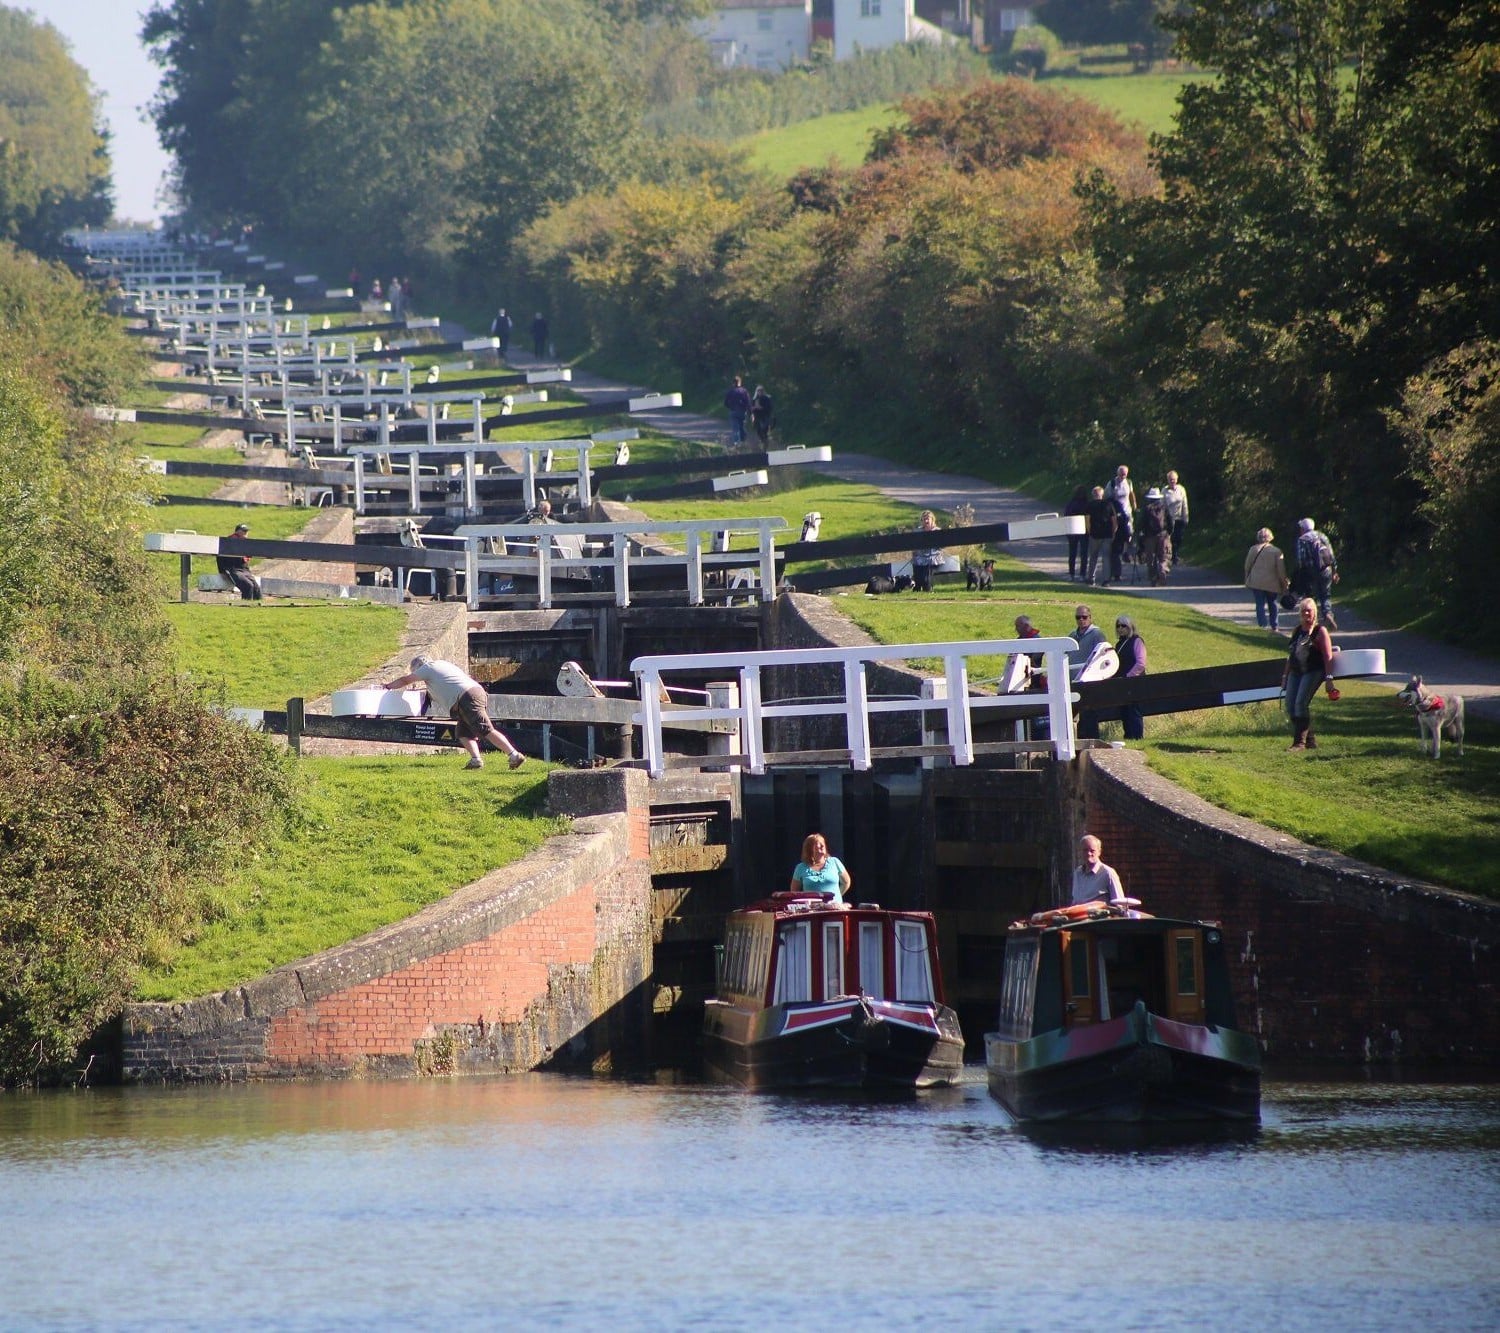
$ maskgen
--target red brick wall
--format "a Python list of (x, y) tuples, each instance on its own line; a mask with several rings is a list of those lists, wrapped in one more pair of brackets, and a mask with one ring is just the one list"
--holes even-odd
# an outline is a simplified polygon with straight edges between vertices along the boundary
[(546, 997), (551, 966), (592, 963), (596, 949), (596, 899), (592, 883), (483, 940), (414, 961), (412, 965), (337, 992), (307, 1006), (291, 1008), (272, 1017), (266, 1039), (265, 1056), (270, 1065), (310, 1068), (351, 1066), (366, 1058), (409, 1057), (418, 1041), (431, 1038), (442, 1026), (461, 1025), (483, 1030), (501, 1023), (520, 1023), (530, 1005)]
[(1156, 915), (1220, 920), (1230, 944), (1239, 1022), (1262, 1039), (1269, 1060), (1500, 1062), (1500, 905), (1394, 875), (1218, 811), (1150, 772), (1138, 754), (1092, 751), (1083, 766), (1084, 829), (1097, 835), (1130, 894)]

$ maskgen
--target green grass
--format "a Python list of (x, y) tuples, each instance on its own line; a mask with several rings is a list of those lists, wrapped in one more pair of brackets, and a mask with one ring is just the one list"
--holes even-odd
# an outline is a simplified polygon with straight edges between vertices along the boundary
[(227, 706), (281, 708), (291, 697), (316, 698), (360, 678), (398, 651), (405, 620), (401, 609), (356, 600), (290, 604), (272, 601), (264, 603), (170, 603), (166, 611), (173, 628), (172, 649), (175, 669), (207, 685)]
[[(1491, 898), (1500, 898), (1493, 874), (1500, 840), (1500, 729), (1471, 722), (1467, 753), (1435, 763), (1419, 754), (1413, 717), (1378, 685), (1351, 681), (1336, 704), (1320, 695), (1312, 710), (1321, 748), (1308, 754), (1288, 752), (1289, 731), (1278, 705), (1266, 703), (1148, 719), (1144, 750), (1150, 767), (1216, 806), (1300, 838), (1395, 871)], [(870, 597), (858, 594), (839, 599), (839, 608), (880, 642), (950, 641), (1010, 636), (1015, 616), (1025, 611), (1045, 637), (1070, 633), (1075, 604), (1084, 600), (1107, 633), (1120, 612), (1133, 616), (1148, 648), (1152, 673), (1282, 657), (1285, 645), (1253, 628), (1217, 620), (1175, 604), (1075, 587), (1037, 573), (1004, 556), (997, 559), (995, 587), (989, 594), (939, 587), (932, 596)], [(1004, 662), (983, 657), (970, 663), (975, 681), (998, 677)], [(1119, 738), (1119, 723), (1104, 723), (1102, 736)]]
[(1046, 88), (1071, 92), (1116, 113), (1123, 122), (1135, 125), (1146, 133), (1167, 133), (1173, 128), (1177, 109), (1176, 98), (1185, 83), (1209, 80), (1210, 74), (1149, 73), (1148, 74), (1093, 77), (1080, 75), (1045, 78), (1041, 85)]
[(542, 812), (546, 769), (534, 763), (515, 775), (496, 763), (478, 773), (464, 771), (459, 757), (447, 756), (302, 760), (300, 768), (307, 778), (294, 831), (251, 864), (237, 869), (216, 890), (216, 915), (195, 937), (161, 957), (138, 981), (139, 999), (172, 1001), (219, 991), (406, 917), (493, 869), (523, 858), (564, 825)]
[(896, 123), (901, 118), (898, 109), (888, 103), (852, 111), (833, 113), (773, 130), (761, 132), (742, 142), (750, 148), (752, 165), (781, 179), (790, 178), (803, 168), (822, 166), (836, 160), (846, 167), (855, 167), (865, 160), (875, 132)]
[[(805, 168), (823, 166), (836, 160), (849, 168), (863, 163), (875, 132), (901, 121), (899, 109), (888, 103), (853, 111), (833, 113), (777, 129), (761, 132), (741, 142), (750, 148), (752, 165), (782, 180)], [(1208, 75), (1158, 72), (1140, 75), (1101, 76), (1071, 75), (1045, 78), (1043, 87), (1076, 94), (1117, 114), (1121, 120), (1151, 134), (1170, 132), (1175, 120), (1177, 93), (1186, 82), (1204, 79)]]

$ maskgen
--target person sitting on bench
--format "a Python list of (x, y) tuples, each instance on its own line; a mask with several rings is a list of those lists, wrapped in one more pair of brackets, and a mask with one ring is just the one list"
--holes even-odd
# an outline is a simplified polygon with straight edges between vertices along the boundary
[[(260, 579), (251, 572), (249, 559), (242, 555), (227, 555), (221, 554), (216, 557), (217, 571), (230, 582), (244, 600), (260, 601), (264, 597)], [(247, 524), (239, 523), (230, 536), (236, 539), (247, 537), (250, 529)]]

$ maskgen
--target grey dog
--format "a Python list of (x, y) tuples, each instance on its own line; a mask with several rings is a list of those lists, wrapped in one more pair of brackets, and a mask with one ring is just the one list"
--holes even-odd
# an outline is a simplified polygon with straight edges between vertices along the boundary
[(1457, 755), (1462, 756), (1464, 729), (1464, 699), (1459, 695), (1451, 693), (1440, 695), (1424, 686), (1421, 676), (1412, 676), (1407, 686), (1396, 695), (1397, 700), (1413, 709), (1417, 718), (1421, 748), (1435, 759), (1440, 757), (1442, 740), (1444, 736), (1457, 745)]

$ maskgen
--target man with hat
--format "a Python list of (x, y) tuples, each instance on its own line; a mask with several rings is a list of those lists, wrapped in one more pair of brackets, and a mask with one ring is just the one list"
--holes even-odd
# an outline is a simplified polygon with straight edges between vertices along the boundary
[[(228, 555), (220, 553), (216, 558), (218, 572), (229, 580), (244, 600), (262, 601), (263, 593), (260, 579), (251, 572), (249, 560), (245, 555)], [(230, 535), (231, 539), (242, 539), (248, 536), (249, 528), (246, 523), (238, 523)]]

